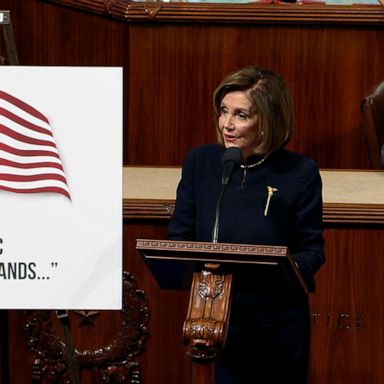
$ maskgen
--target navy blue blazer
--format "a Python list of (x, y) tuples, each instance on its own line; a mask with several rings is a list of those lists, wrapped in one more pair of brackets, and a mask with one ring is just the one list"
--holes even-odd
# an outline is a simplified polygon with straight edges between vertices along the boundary
[[(220, 215), (219, 242), (239, 243), (265, 245), (288, 246), (306, 281), (311, 292), (315, 290), (314, 275), (324, 262), (324, 248), (322, 213), (322, 182), (318, 167), (314, 161), (301, 154), (282, 149), (270, 155), (261, 165), (245, 169), (237, 166), (230, 180), (223, 198)], [(193, 149), (188, 153), (182, 169), (182, 177), (177, 189), (177, 196), (174, 213), (169, 226), (168, 239), (199, 241), (212, 241), (212, 231), (214, 223), (216, 206), (221, 186), (222, 168), (221, 161), (225, 148), (218, 144), (208, 144)], [(268, 187), (274, 189), (268, 203)], [(255, 157), (247, 160), (249, 165), (259, 159)]]

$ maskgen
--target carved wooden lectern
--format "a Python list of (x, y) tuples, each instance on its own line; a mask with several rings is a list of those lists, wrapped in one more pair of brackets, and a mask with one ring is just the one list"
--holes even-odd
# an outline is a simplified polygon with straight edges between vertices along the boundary
[(275, 269), (281, 272), (276, 275), (295, 287), (307, 293), (307, 287), (287, 247), (277, 246), (200, 242), (161, 240), (137, 239), (136, 248), (144, 257), (147, 264), (161, 287), (177, 289), (191, 289), (188, 312), (183, 328), (183, 336), (186, 352), (192, 359), (192, 384), (215, 384), (214, 361), (225, 346), (230, 313), (233, 285), (236, 289), (252, 291), (252, 275), (255, 270), (261, 272), (265, 269)]

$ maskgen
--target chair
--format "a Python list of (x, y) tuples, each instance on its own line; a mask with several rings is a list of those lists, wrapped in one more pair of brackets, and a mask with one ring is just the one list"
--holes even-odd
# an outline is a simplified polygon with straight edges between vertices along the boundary
[(363, 99), (361, 106), (363, 118), (363, 123), (366, 140), (371, 166), (374, 169), (384, 169), (384, 81), (383, 81), (373, 87), (373, 88), (370, 94)]

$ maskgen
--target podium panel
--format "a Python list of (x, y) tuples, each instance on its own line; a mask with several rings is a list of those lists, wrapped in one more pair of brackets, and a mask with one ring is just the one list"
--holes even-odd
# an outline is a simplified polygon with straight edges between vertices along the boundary
[(308, 294), (306, 284), (287, 247), (281, 246), (258, 245), (225, 243), (195, 242), (187, 241), (165, 240), (137, 239), (136, 248), (143, 256), (152, 273), (162, 288), (173, 289), (190, 289), (193, 273), (200, 271), (210, 264), (219, 264), (218, 271), (223, 274), (233, 274), (235, 289), (248, 291), (258, 289), (279, 289), (284, 286), (293, 289), (299, 289)]

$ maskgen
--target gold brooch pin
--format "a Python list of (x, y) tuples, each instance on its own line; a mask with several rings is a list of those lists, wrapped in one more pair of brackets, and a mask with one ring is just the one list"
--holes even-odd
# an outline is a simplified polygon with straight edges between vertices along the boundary
[(264, 212), (264, 216), (267, 216), (271, 199), (274, 193), (278, 191), (278, 189), (270, 186), (267, 186), (268, 194), (267, 200)]

